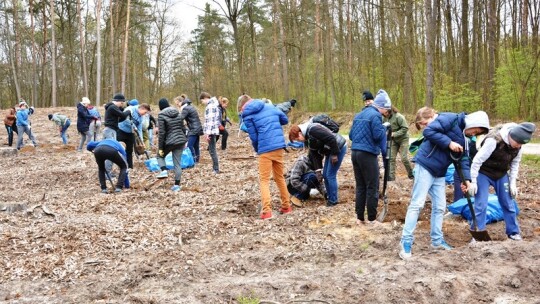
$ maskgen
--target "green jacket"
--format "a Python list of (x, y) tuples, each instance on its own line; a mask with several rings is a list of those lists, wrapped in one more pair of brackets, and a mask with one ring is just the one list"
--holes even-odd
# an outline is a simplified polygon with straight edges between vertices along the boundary
[(61, 114), (55, 113), (52, 118), (51, 120), (58, 126), (61, 127), (63, 127), (67, 119), (68, 119), (67, 116)]
[(387, 118), (385, 117), (384, 116), (384, 121), (390, 123), (392, 131), (392, 136), (393, 140), (397, 142), (398, 141), (409, 140), (409, 126), (405, 118), (402, 114), (392, 112), (391, 116)]

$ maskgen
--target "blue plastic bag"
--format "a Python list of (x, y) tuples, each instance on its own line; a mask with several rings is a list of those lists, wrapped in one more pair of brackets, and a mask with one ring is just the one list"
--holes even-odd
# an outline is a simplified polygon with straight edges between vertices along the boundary
[[(490, 194), (488, 197), (488, 203), (486, 211), (486, 224), (493, 223), (504, 219), (502, 209), (495, 194)], [(472, 221), (472, 218), (470, 210), (467, 204), (467, 198), (462, 198), (448, 206), (448, 209), (452, 214), (461, 215), (469, 221)], [(516, 214), (519, 214), (519, 209), (515, 200), (513, 200), (514, 205), (516, 210)], [(471, 202), (472, 200), (474, 206), (474, 197), (471, 197)]]
[[(193, 167), (195, 164), (195, 162), (190, 149), (188, 148), (184, 148), (181, 158), (181, 168), (184, 169)], [(153, 172), (158, 172), (161, 170), (157, 162), (157, 158), (154, 157), (149, 159), (144, 162), (147, 169)], [(172, 157), (172, 153), (168, 153), (165, 157), (166, 169), (170, 170), (174, 168)]]
[(451, 163), (447, 169), (445, 176), (445, 182), (450, 185), (454, 183), (454, 177), (455, 167), (453, 163), (452, 164)]

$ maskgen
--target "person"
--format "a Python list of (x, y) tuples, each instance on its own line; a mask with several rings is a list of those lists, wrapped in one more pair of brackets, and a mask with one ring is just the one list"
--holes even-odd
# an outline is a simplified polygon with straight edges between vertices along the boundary
[(8, 137), (7, 146), (11, 147), (13, 143), (13, 132), (17, 133), (16, 116), (16, 111), (15, 107), (12, 107), (7, 110), (4, 120), (5, 125)]
[(352, 142), (352, 152), (351, 157), (355, 179), (355, 207), (357, 224), (365, 224), (365, 212), (367, 208), (368, 224), (374, 225), (377, 215), (377, 211), (379, 192), (379, 175), (378, 154), (386, 155), (386, 127), (382, 121), (382, 115), (386, 116), (391, 107), (391, 100), (386, 91), (381, 88), (372, 103), (364, 107), (360, 112), (355, 115), (349, 136)]
[(452, 161), (451, 153), (462, 153), (460, 161), (467, 184), (470, 180), (470, 166), (468, 158), (468, 151), (464, 149), (465, 141), (465, 136), (474, 136), (487, 133), (489, 129), (489, 120), (487, 115), (474, 113), (469, 114), (463, 113), (438, 113), (433, 109), (426, 106), (418, 110), (416, 117), (416, 124), (425, 127), (423, 132), (424, 140), (421, 144), (414, 158), (416, 163), (414, 170), (414, 179), (411, 200), (408, 207), (402, 233), (399, 256), (403, 259), (409, 259), (412, 255), (413, 235), (421, 210), (424, 206), (427, 194), (431, 196), (432, 209), (431, 214), (431, 247), (435, 249), (452, 250), (451, 246), (445, 241), (442, 228), (444, 214), (446, 207), (445, 182), (445, 175), (448, 167)]
[(290, 99), (292, 100), (285, 101), (276, 105), (276, 108), (280, 109), (281, 111), (287, 115), (292, 109), (293, 108), (294, 108), (297, 101), (296, 99)]
[(128, 118), (123, 120), (118, 123), (117, 138), (118, 142), (124, 142), (126, 146), (127, 161), (129, 169), (133, 169), (133, 153), (135, 142), (135, 136), (134, 131), (136, 131), (139, 137), (142, 138), (142, 118), (146, 113), (150, 111), (150, 106), (144, 103), (140, 105), (136, 104), (137, 105), (130, 105), (123, 111), (129, 113)]
[(174, 166), (175, 178), (174, 184), (171, 189), (174, 193), (181, 190), (180, 183), (182, 171), (181, 164), (181, 159), (184, 146), (187, 141), (184, 124), (183, 122), (184, 118), (175, 107), (171, 107), (167, 99), (163, 98), (159, 100), (160, 113), (158, 115), (158, 164), (161, 168), (161, 172), (157, 176), (158, 179), (167, 178), (168, 174), (165, 161), (165, 157), (170, 151), (172, 154), (172, 158)]
[(111, 177), (106, 169), (105, 161), (110, 161), (119, 166), (120, 170), (114, 191), (117, 193), (122, 191), (124, 187), (129, 187), (128, 169), (126, 152), (124, 146), (126, 144), (118, 142), (114, 139), (104, 139), (98, 142), (94, 141), (90, 141), (87, 146), (87, 151), (93, 152), (98, 168), (98, 176), (102, 194), (103, 193), (108, 193), (106, 182), (106, 177), (112, 181)]
[(200, 136), (203, 135), (203, 130), (202, 126), (197, 109), (195, 108), (185, 94), (183, 94), (180, 96), (175, 98), (175, 101), (179, 102), (180, 109), (184, 118), (188, 129), (187, 138), (188, 141), (187, 146), (190, 150), (194, 159), (195, 163), (198, 163), (200, 158)]
[(147, 149), (149, 150), (153, 148), (154, 146), (154, 134), (156, 130), (155, 126), (157, 125), (157, 122), (153, 115), (151, 113), (147, 113), (148, 119), (148, 138)]
[(291, 196), (290, 200), (292, 204), (299, 207), (303, 206), (303, 201), (309, 199), (312, 189), (315, 189), (325, 197), (326, 197), (326, 191), (322, 180), (323, 178), (321, 170), (315, 171), (310, 158), (306, 155), (301, 155), (295, 162), (286, 176), (286, 180), (287, 188)]
[(280, 193), (281, 203), (280, 214), (286, 214), (292, 212), (289, 196), (284, 175), (284, 157), (285, 139), (283, 132), (282, 125), (288, 124), (288, 119), (286, 115), (272, 105), (266, 104), (260, 100), (248, 98), (246, 102), (242, 107), (242, 116), (248, 132), (254, 150), (258, 155), (259, 179), (262, 202), (262, 211), (260, 218), (264, 220), (272, 218), (272, 210), (270, 190), (270, 178), (272, 174)]
[(362, 94), (362, 98), (364, 102), (364, 107), (368, 107), (370, 105), (374, 102), (374, 98), (372, 94), (369, 90), (364, 90)]
[(48, 114), (48, 118), (51, 122), (52, 120), (56, 126), (57, 126), (60, 133), (60, 138), (61, 136), (64, 145), (67, 145), (68, 141), (67, 135), (66, 133), (71, 123), (69, 118), (65, 115), (57, 113), (53, 113), (55, 114)]
[(219, 164), (218, 155), (216, 149), (216, 141), (219, 134), (219, 127), (221, 123), (220, 119), (219, 102), (216, 97), (211, 97), (209, 93), (205, 92), (202, 92), (199, 98), (204, 105), (206, 105), (205, 112), (205, 121), (203, 127), (203, 132), (205, 136), (205, 139), (208, 143), (208, 150), (210, 155), (212, 159), (213, 166), (213, 170), (214, 174), (219, 174)]
[(94, 141), (98, 141), (100, 138), (100, 131), (102, 123), (101, 120), (102, 118), (98, 108), (90, 104), (88, 107), (88, 111), (91, 116), (93, 116), (94, 117), (90, 120), (89, 129), (90, 136), (93, 140)]
[(405, 118), (394, 105), (388, 112), (388, 116), (384, 116), (383, 122), (389, 122), (392, 133), (391, 138), (391, 151), (389, 161), (389, 172), (388, 181), (395, 181), (396, 161), (397, 155), (400, 151), (401, 160), (406, 170), (409, 180), (414, 178), (411, 165), (408, 154), (409, 138), (409, 126)]
[(93, 116), (89, 113), (88, 106), (90, 105), (90, 101), (87, 97), (83, 97), (81, 101), (77, 105), (77, 130), (81, 135), (81, 139), (77, 151), (81, 152), (85, 143), (87, 144), (91, 139), (91, 135), (89, 130), (91, 121), (98, 118)]
[[(497, 196), (502, 209), (506, 230), (506, 234), (510, 240), (521, 241), (522, 239), (515, 206), (512, 198), (516, 197), (518, 193), (517, 186), (517, 177), (519, 169), (519, 165), (523, 154), (522, 145), (527, 144), (531, 139), (536, 129), (535, 124), (528, 122), (524, 122), (519, 124), (513, 123), (507, 123), (496, 127), (487, 135), (472, 162), (470, 171), (471, 183), (465, 190), (475, 197), (474, 208), (477, 219), (478, 230), (482, 231), (486, 229), (486, 213), (490, 186), (493, 187)], [(473, 224), (471, 224), (471, 229), (474, 229)]]
[(125, 120), (131, 113), (128, 111), (122, 111), (121, 108), (125, 102), (125, 98), (123, 94), (118, 93), (113, 96), (113, 100), (105, 105), (105, 121), (104, 123), (105, 127), (103, 132), (103, 136), (106, 140), (111, 138), (116, 139), (117, 135), (118, 125), (119, 122)]
[(18, 138), (17, 143), (17, 151), (23, 146), (23, 135), (26, 134), (32, 142), (32, 143), (37, 148), (37, 143), (31, 129), (31, 123), (29, 117), (35, 112), (33, 107), (28, 108), (28, 104), (21, 98), (16, 114), (16, 122)]
[(216, 141), (219, 140), (219, 139), (221, 135), (221, 148), (222, 150), (226, 150), (227, 146), (227, 141), (229, 134), (227, 130), (226, 129), (226, 125), (228, 122), (231, 126), (232, 124), (228, 117), (227, 116), (227, 108), (229, 101), (226, 97), (219, 97), (218, 99), (219, 103), (220, 119), (219, 134), (216, 139)]
[(327, 206), (332, 207), (338, 204), (338, 189), (337, 174), (347, 150), (346, 139), (341, 135), (333, 132), (321, 124), (309, 121), (299, 125), (293, 125), (289, 132), (289, 140), (292, 142), (296, 141), (300, 142), (304, 142), (309, 149), (308, 155), (315, 171), (322, 170), (322, 174), (327, 194)]

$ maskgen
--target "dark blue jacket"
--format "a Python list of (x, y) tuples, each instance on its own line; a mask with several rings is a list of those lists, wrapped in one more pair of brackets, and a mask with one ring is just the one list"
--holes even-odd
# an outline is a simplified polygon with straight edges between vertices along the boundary
[(358, 150), (377, 155), (381, 153), (385, 156), (386, 154), (386, 130), (382, 123), (382, 115), (376, 107), (372, 106), (366, 107), (354, 117), (353, 124), (350, 131), (349, 136), (352, 142), (351, 150)]
[(274, 105), (266, 104), (260, 100), (253, 100), (245, 106), (242, 114), (243, 120), (247, 128), (254, 150), (259, 154), (273, 151), (287, 147), (286, 146), (282, 126), (288, 124), (288, 118), (284, 113), (273, 106)]
[(80, 103), (78, 103), (77, 106), (77, 128), (78, 132), (84, 133), (89, 131), (89, 127), (91, 119), (94, 117), (89, 112), (89, 110)]
[[(457, 113), (440, 113), (437, 118), (426, 127), (423, 132), (424, 140), (420, 146), (415, 158), (415, 162), (419, 164), (431, 173), (435, 177), (444, 177), (448, 167), (452, 162), (449, 145), (452, 140), (465, 148), (465, 138), (463, 132), (466, 126), (465, 121), (465, 113), (455, 114)], [(465, 179), (470, 181), (470, 167), (469, 160), (467, 155), (463, 155), (461, 159), (461, 163)]]
[(105, 139), (98, 142), (96, 141), (90, 141), (87, 145), (87, 149), (88, 151), (92, 151), (96, 148), (100, 146), (108, 146), (113, 148), (117, 150), (124, 158), (125, 159), (127, 159), (127, 155), (125, 150), (121, 144), (117, 141), (113, 139)]

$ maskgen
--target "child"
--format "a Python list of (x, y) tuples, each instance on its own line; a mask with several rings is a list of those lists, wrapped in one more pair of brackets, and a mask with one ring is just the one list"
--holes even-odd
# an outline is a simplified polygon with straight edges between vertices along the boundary
[(400, 154), (401, 160), (407, 172), (409, 179), (413, 179), (412, 167), (410, 163), (408, 154), (409, 138), (409, 125), (403, 115), (399, 113), (396, 107), (392, 106), (387, 117), (383, 118), (385, 122), (389, 122), (392, 132), (391, 154), (389, 161), (389, 172), (388, 181), (394, 181), (395, 179), (396, 160), (398, 152), (402, 152)]
[[(92, 141), (88, 143), (87, 150), (94, 153), (95, 160), (98, 165), (98, 174), (101, 190), (104, 194), (108, 193), (106, 183), (106, 174), (110, 174), (106, 171), (105, 165), (105, 161), (110, 161), (120, 167), (120, 171), (115, 188), (115, 193), (121, 192), (124, 187), (129, 187), (129, 181), (127, 169), (127, 155), (124, 147), (125, 143), (120, 143), (113, 139), (104, 139), (103, 141), (97, 142)], [(110, 175), (107, 178), (111, 179)]]
[(465, 136), (473, 136), (487, 133), (489, 129), (489, 120), (487, 114), (481, 111), (469, 114), (443, 113), (437, 114), (433, 108), (424, 107), (417, 111), (416, 122), (418, 126), (425, 126), (423, 133), (424, 139), (415, 157), (414, 180), (411, 201), (407, 211), (401, 239), (399, 256), (403, 259), (409, 259), (412, 255), (411, 250), (414, 239), (413, 235), (420, 212), (424, 206), (427, 194), (430, 194), (432, 203), (431, 222), (431, 246), (435, 249), (451, 250), (452, 248), (444, 239), (442, 228), (444, 214), (446, 207), (445, 184), (445, 175), (448, 167), (452, 161), (450, 152), (460, 153), (464, 151), (461, 163), (466, 180), (470, 180), (469, 171), (468, 150), (464, 152), (465, 140)]
[(32, 107), (28, 108), (27, 103), (21, 99), (16, 115), (16, 125), (18, 130), (17, 135), (18, 133), (17, 150), (19, 150), (23, 145), (23, 134), (27, 134), (29, 138), (32, 142), (35, 148), (37, 147), (37, 143), (35, 138), (31, 130), (31, 124), (29, 118), (34, 112), (34, 108)]
[(70, 120), (67, 116), (57, 113), (53, 113), (55, 114), (48, 114), (49, 121), (53, 121), (58, 128), (61, 137), (64, 145), (68, 144), (68, 139), (66, 133), (70, 125)]
[(232, 124), (230, 121), (227, 116), (227, 108), (229, 101), (226, 97), (220, 97), (218, 98), (219, 102), (220, 118), (221, 123), (219, 127), (219, 134), (216, 140), (219, 140), (220, 135), (221, 137), (221, 148), (222, 150), (226, 150), (227, 145), (227, 141), (229, 134), (227, 130), (226, 129), (226, 125), (228, 122), (231, 126)]
[[(471, 176), (471, 182), (467, 189), (471, 195), (475, 197), (474, 207), (477, 220), (478, 230), (486, 230), (486, 212), (490, 185), (494, 187), (496, 193), (503, 212), (507, 235), (511, 240), (521, 241), (522, 239), (514, 205), (512, 198), (517, 195), (517, 176), (522, 153), (521, 146), (529, 142), (536, 128), (534, 124), (526, 122), (520, 124), (510, 123), (503, 124), (496, 127), (487, 135), (472, 162), (470, 174)], [(475, 229), (472, 225), (470, 229)]]
[(188, 138), (188, 142), (187, 146), (190, 150), (196, 163), (198, 163), (200, 158), (200, 137), (203, 133), (202, 125), (198, 113), (197, 108), (192, 105), (190, 101), (185, 94), (181, 95), (174, 100), (181, 100), (180, 103), (181, 111), (187, 125), (188, 129), (187, 138)]
[(310, 196), (311, 189), (317, 189), (322, 195), (326, 197), (326, 193), (322, 179), (323, 179), (321, 170), (314, 171), (313, 166), (308, 156), (302, 154), (296, 161), (288, 173), (286, 178), (287, 188), (291, 196), (291, 202), (295, 205), (299, 207), (303, 205), (302, 201), (307, 200)]
[(77, 130), (81, 135), (81, 139), (77, 151), (81, 152), (84, 144), (89, 142), (91, 139), (90, 131), (89, 130), (91, 121), (96, 118), (89, 113), (88, 106), (90, 105), (90, 101), (87, 97), (83, 97), (81, 101), (77, 105)]
[(93, 116), (93, 117), (90, 122), (89, 129), (90, 135), (92, 139), (93, 137), (93, 141), (99, 140), (99, 137), (101, 125), (101, 115), (97, 107), (95, 107), (91, 105), (88, 106), (88, 111), (91, 116)]
[(202, 92), (199, 97), (202, 103), (206, 105), (205, 112), (205, 120), (203, 130), (205, 138), (208, 143), (208, 150), (212, 159), (213, 165), (213, 170), (214, 174), (219, 174), (219, 162), (217, 153), (216, 148), (216, 141), (219, 134), (219, 127), (221, 124), (220, 118), (219, 103), (218, 99), (215, 97), (211, 97), (209, 93), (205, 92)]
[(15, 107), (10, 107), (12, 108), (8, 109), (6, 115), (4, 119), (4, 123), (7, 131), (8, 136), (8, 140), (7, 144), (10, 148), (11, 147), (13, 143), (13, 132), (17, 133), (16, 118), (16, 111)]

